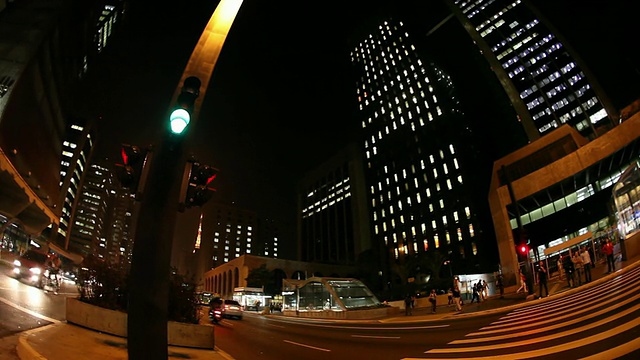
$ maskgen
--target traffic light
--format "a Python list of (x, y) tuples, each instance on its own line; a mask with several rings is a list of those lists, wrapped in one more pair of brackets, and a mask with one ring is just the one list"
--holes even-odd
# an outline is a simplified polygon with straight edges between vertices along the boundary
[(216, 190), (215, 188), (211, 187), (211, 184), (218, 174), (219, 170), (208, 165), (201, 164), (195, 161), (190, 161), (185, 168), (185, 172), (183, 178), (183, 184), (181, 192), (179, 211), (184, 211), (185, 208), (189, 208), (195, 206), (202, 206), (211, 199)]
[(523, 255), (527, 255), (529, 252), (529, 247), (528, 245), (523, 243), (518, 246), (518, 250), (519, 254)]
[(178, 96), (175, 108), (172, 111), (169, 117), (169, 121), (170, 129), (173, 134), (179, 135), (183, 133), (190, 122), (194, 109), (195, 100), (199, 97), (199, 89), (201, 85), (201, 81), (196, 77), (192, 76), (185, 79), (180, 93)]
[(116, 168), (116, 175), (122, 187), (129, 189), (131, 193), (135, 194), (136, 198), (139, 198), (142, 194), (148, 171), (150, 159), (150, 153), (149, 149), (143, 149), (137, 146), (128, 144), (122, 144), (120, 151), (122, 162), (115, 164)]

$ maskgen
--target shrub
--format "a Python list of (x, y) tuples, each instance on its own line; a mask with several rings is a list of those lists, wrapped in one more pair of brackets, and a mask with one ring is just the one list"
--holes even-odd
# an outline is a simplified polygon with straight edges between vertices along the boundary
[[(128, 274), (124, 273), (102, 260), (95, 257), (90, 257), (85, 259), (83, 266), (78, 274), (77, 285), (81, 301), (104, 308), (126, 312), (128, 303)], [(168, 320), (180, 322), (197, 324), (200, 320), (199, 311), (199, 303), (196, 296), (196, 285), (172, 269), (170, 276), (168, 307)]]

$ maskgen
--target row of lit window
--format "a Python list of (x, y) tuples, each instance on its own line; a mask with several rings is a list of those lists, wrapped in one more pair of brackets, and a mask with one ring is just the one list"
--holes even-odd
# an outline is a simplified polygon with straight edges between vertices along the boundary
[[(384, 208), (380, 210), (381, 216), (380, 218), (383, 222), (383, 230), (387, 230), (383, 219), (387, 216)], [(455, 223), (458, 223), (460, 219), (457, 211), (455, 211), (451, 214)], [(465, 213), (466, 219), (470, 219), (471, 215), (470, 209), (467, 205), (465, 208)], [(376, 222), (378, 221), (378, 210), (374, 209), (373, 212), (373, 221)], [(442, 224), (446, 226), (448, 223), (448, 219), (446, 215), (442, 215)], [(435, 230), (437, 229), (437, 224), (436, 220), (432, 220), (432, 229)], [(389, 209), (389, 213), (394, 216), (394, 207), (390, 205)], [(400, 214), (399, 221), (404, 225), (404, 215)], [(395, 227), (395, 220), (391, 218), (391, 224), (394, 229)], [(440, 202), (441, 208), (444, 208), (444, 202), (441, 198)], [(402, 210), (402, 205), (399, 201), (398, 207), (400, 212)], [(431, 213), (433, 211), (432, 204), (430, 204)], [(423, 223), (423, 232), (426, 230)]]
[[(332, 206), (337, 202), (341, 201), (346, 195), (350, 193), (350, 188), (349, 179), (348, 177), (337, 184), (332, 185), (328, 192), (326, 196), (320, 199), (309, 205), (301, 211), (303, 214), (307, 212), (314, 212), (314, 210), (327, 205)], [(314, 191), (309, 194), (318, 193), (318, 191)]]
[[(524, 58), (554, 38), (554, 35), (547, 35), (540, 40), (525, 49), (507, 62), (509, 65), (520, 59)], [(528, 43), (540, 35), (536, 32), (533, 32), (526, 37), (522, 39), (517, 43), (511, 46), (498, 55), (497, 54), (497, 59), (500, 60), (518, 49), (522, 46)], [(527, 24), (525, 29), (521, 29), (511, 36), (506, 39), (506, 42), (509, 43), (514, 40), (520, 35), (534, 26), (538, 23), (537, 20), (535, 20)], [(508, 67), (508, 65), (503, 65), (504, 68)]]
[[(595, 96), (590, 99), (577, 105), (575, 108), (561, 116), (559, 119), (563, 124), (567, 122), (572, 118), (574, 118), (581, 114), (583, 110), (587, 110), (599, 103), (597, 98)], [(606, 116), (606, 112), (602, 108), (596, 115), (591, 117), (592, 124), (596, 122)], [(589, 126), (587, 122), (586, 126)], [(578, 130), (582, 130), (579, 127)]]
[[(403, 243), (401, 246), (397, 241), (397, 234), (393, 234), (395, 247), (394, 248), (395, 258), (398, 259), (400, 251), (401, 252), (408, 255), (410, 246), (414, 254), (419, 252), (419, 242), (417, 241), (409, 242), (406, 237), (405, 233), (402, 234), (403, 239)], [(436, 249), (441, 247), (439, 236), (437, 233), (433, 235), (433, 243)], [(428, 239), (423, 239), (421, 246), (424, 252), (429, 251), (429, 243)], [(457, 238), (458, 242), (463, 242), (462, 228), (457, 228)], [(447, 245), (451, 245), (451, 237), (449, 231), (445, 231), (445, 240)], [(475, 233), (472, 224), (469, 224), (469, 233), (470, 237), (474, 237)], [(471, 242), (473, 255), (477, 255), (477, 250), (475, 242)], [(388, 245), (388, 236), (385, 236), (385, 244)]]
[(310, 207), (304, 210), (302, 214), (303, 219), (305, 219), (311, 217), (316, 214), (318, 214), (327, 209), (337, 204), (350, 197), (352, 193), (348, 192), (347, 192), (342, 195), (321, 206), (313, 208), (314, 207)]
[[(399, 259), (400, 253), (405, 253), (405, 257), (408, 253), (408, 248), (405, 244), (405, 246), (394, 248), (395, 256), (395, 260)], [(470, 243), (473, 255), (477, 255), (477, 246), (475, 242)], [(461, 258), (465, 258), (464, 246), (460, 246), (458, 247)], [(418, 252), (418, 244), (413, 242), (413, 250), (414, 254)], [(428, 241), (424, 239), (424, 251), (426, 252), (428, 249)]]

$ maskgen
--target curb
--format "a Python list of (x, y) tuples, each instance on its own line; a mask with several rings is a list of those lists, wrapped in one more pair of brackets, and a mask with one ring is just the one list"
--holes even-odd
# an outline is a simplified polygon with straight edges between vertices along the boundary
[(37, 328), (26, 331), (19, 336), (17, 345), (16, 349), (18, 356), (21, 360), (48, 360), (40, 354), (30, 345), (28, 341), (28, 337), (33, 334), (42, 331), (47, 330), (51, 327), (58, 325), (54, 323)]

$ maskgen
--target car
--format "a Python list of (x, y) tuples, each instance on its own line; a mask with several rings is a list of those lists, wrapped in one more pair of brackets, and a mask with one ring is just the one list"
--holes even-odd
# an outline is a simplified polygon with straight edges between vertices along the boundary
[(42, 288), (44, 285), (44, 279), (47, 261), (49, 257), (47, 253), (34, 249), (30, 249), (14, 260), (13, 265), (14, 265), (13, 274), (17, 279), (22, 279), (35, 286)]
[(225, 299), (223, 303), (222, 311), (222, 316), (225, 318), (233, 318), (242, 319), (243, 315), (243, 310), (241, 305), (238, 301), (229, 299)]

